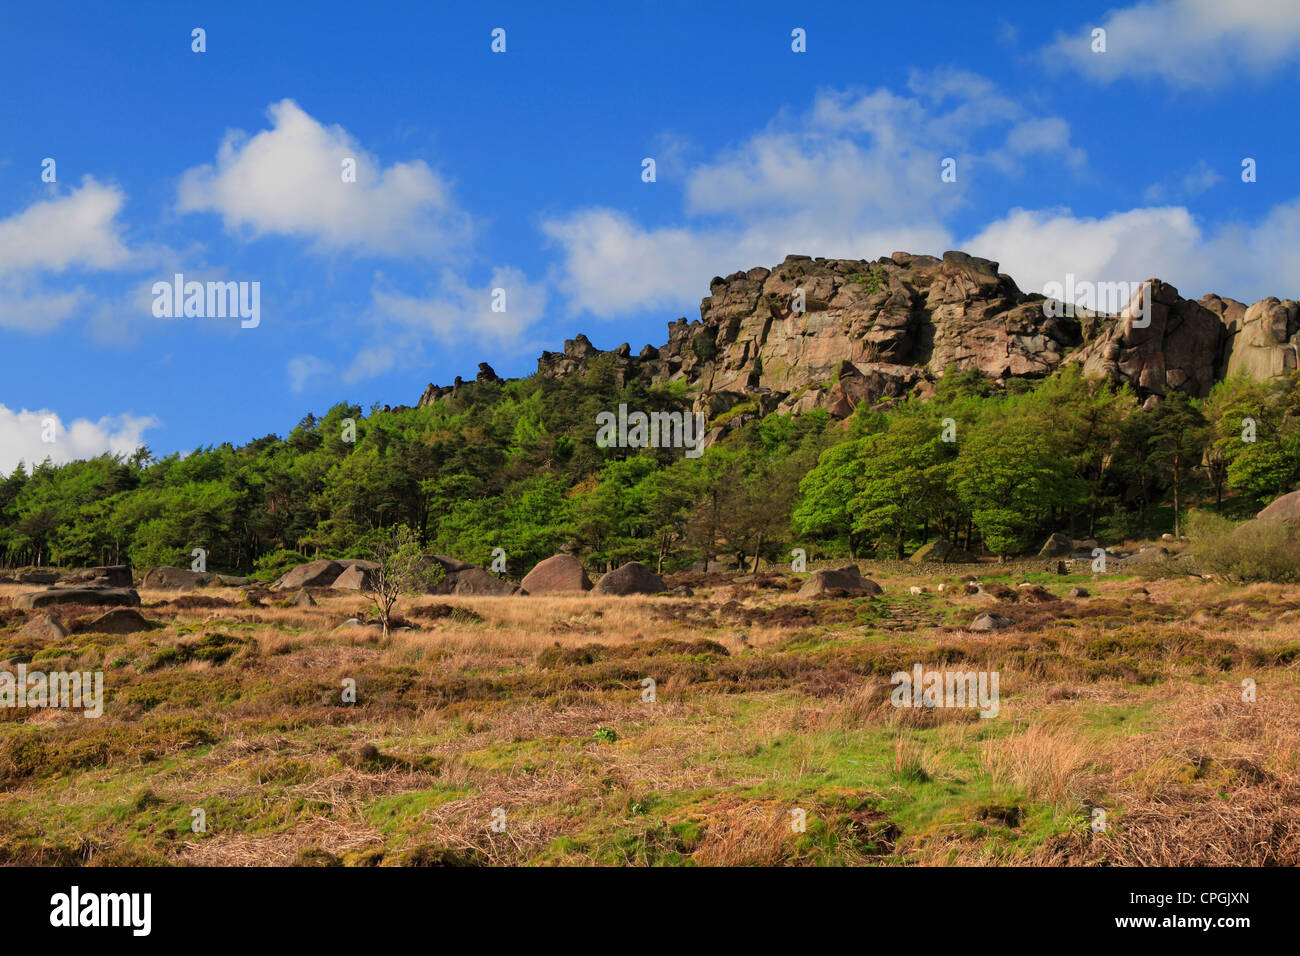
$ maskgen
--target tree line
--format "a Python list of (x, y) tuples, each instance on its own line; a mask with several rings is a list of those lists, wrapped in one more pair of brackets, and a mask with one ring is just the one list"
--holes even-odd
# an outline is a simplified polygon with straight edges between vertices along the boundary
[(598, 448), (595, 416), (623, 404), (645, 411), (687, 411), (690, 402), (683, 383), (649, 387), (621, 381), (612, 363), (597, 362), (581, 376), (467, 383), (425, 408), (371, 409), (341, 403), (319, 418), (309, 414), (284, 439), (272, 434), (237, 447), (227, 443), (155, 459), (148, 449), (59, 465), (18, 466), (0, 485), (0, 554), (5, 564), (188, 566), (193, 548), (205, 548), (211, 569), (269, 576), (305, 559), (349, 556), (375, 530), (406, 526), (424, 548), (486, 566), (500, 547), (515, 575), (569, 544), (597, 568), (637, 559), (667, 572), (703, 562), (788, 562), (791, 547), (803, 547), (810, 556), (900, 558), (930, 541), (1004, 557), (1031, 551), (1051, 532), (1108, 540), (1180, 531), (1192, 506), (1240, 517), (1300, 483), (1300, 374), (1260, 383), (1242, 378), (1220, 383), (1204, 401), (1173, 392), (1155, 404), (1069, 367), (1041, 381), (1013, 380), (999, 388), (973, 371), (948, 373), (928, 401), (910, 399), (837, 422), (821, 411), (761, 417), (735, 429), (696, 459), (677, 449)]

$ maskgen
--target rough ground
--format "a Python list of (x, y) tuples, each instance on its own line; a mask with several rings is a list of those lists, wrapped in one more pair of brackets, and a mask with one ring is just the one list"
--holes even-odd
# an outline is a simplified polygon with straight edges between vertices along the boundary
[[(141, 611), (165, 626), (143, 633), (110, 636), (76, 628), (52, 645), (17, 636), (25, 615), (6, 606), (25, 586), (0, 585), (0, 666), (105, 670), (105, 716), (90, 721), (77, 712), (0, 709), (0, 862), (12, 864), (981, 864), (1300, 864), (1300, 588), (1124, 576), (1020, 574), (1004, 567), (915, 569), (862, 565), (886, 590), (882, 597), (798, 599), (794, 576), (770, 575), (738, 584), (715, 574), (689, 582), (695, 597), (411, 598), (398, 606), (411, 628), (383, 641), (377, 628), (334, 628), (366, 610), (363, 596), (318, 592), (316, 607), (247, 606), (236, 589), (205, 589), (200, 596), (143, 590)], [(906, 710), (889, 706), (889, 674), (915, 665), (999, 671), (1001, 712), (991, 720), (960, 709)], [(1037, 602), (966, 594), (959, 584), (973, 570), (989, 583), (1035, 582), (1062, 600)], [(1017, 622), (1011, 629), (976, 634), (963, 628), (989, 608)], [(357, 704), (339, 699), (345, 677), (357, 681)], [(1093, 807), (1105, 810), (1106, 832), (1092, 833)], [(654, 679), (656, 702), (642, 702), (642, 679)], [(195, 807), (206, 814), (206, 833), (190, 830)], [(1254, 704), (1241, 700), (1247, 677), (1258, 685)], [(1067, 589), (1081, 584), (1092, 597), (1064, 600)], [(792, 827), (796, 809), (807, 815), (805, 833)]]

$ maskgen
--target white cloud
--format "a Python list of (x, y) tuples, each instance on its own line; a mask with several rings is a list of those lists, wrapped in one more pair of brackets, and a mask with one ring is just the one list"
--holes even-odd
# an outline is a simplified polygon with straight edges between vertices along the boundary
[(1076, 217), (1068, 210), (1033, 211), (1016, 209), (961, 244), (965, 252), (995, 260), (1026, 291), (1041, 292), (1047, 281), (1063, 282), (1067, 274), (1091, 281), (1140, 281), (1153, 276), (1174, 284), (1187, 299), (1213, 292), (1249, 303), (1270, 296), (1300, 298), (1295, 276), (1300, 275), (1300, 198), (1278, 206), (1259, 222), (1223, 224), (1211, 229), (1202, 226), (1184, 206), (1144, 207), (1100, 217)]
[(0, 328), (33, 332), (49, 331), (90, 305), (91, 299), (80, 287), (47, 290), (43, 276), (72, 269), (113, 270), (132, 264), (134, 257), (122, 238), (122, 228), (117, 219), (126, 197), (117, 187), (102, 185), (87, 176), (80, 187), (35, 203), (0, 221)]
[[(1070, 143), (1068, 125), (1060, 118), (1036, 116), (981, 76), (946, 70), (912, 75), (906, 96), (882, 89), (868, 92), (823, 91), (803, 116), (781, 116), (742, 144), (690, 169), (685, 182), (685, 223), (651, 228), (611, 209), (591, 208), (543, 221), (543, 232), (564, 250), (559, 282), (574, 309), (608, 317), (642, 308), (686, 307), (698, 300), (710, 277), (761, 264), (774, 265), (791, 252), (853, 258), (904, 249), (951, 249), (951, 235), (944, 221), (965, 203), (968, 183), (986, 173), (1015, 173), (1028, 156), (1054, 153), (1075, 167), (1085, 162), (1085, 153)], [(948, 156), (957, 159), (957, 183), (940, 181), (941, 161)]]
[[(179, 183), (177, 208), (183, 212), (211, 211), (220, 214), (228, 231), (256, 236), (275, 233), (310, 239), (322, 252), (344, 249), (415, 258), (436, 256), (468, 240), (470, 228), (468, 217), (457, 208), (443, 179), (422, 160), (383, 166), (340, 126), (324, 126), (287, 98), (267, 108), (272, 127), (250, 137), (242, 131), (229, 132), (219, 148), (215, 163), (186, 170)], [(356, 160), (356, 182), (344, 182), (341, 173), (344, 159)]]
[[(65, 424), (57, 413), (47, 410), (12, 410), (0, 403), (0, 473), (9, 474), (21, 460), (30, 469), (48, 458), (56, 464), (95, 457), (106, 452), (128, 456), (144, 443), (144, 432), (159, 425), (157, 418), (128, 415), (107, 416), (96, 421), (77, 419)], [(54, 420), (54, 442), (44, 442), (44, 436), (48, 434), (47, 419)]]
[[(446, 345), (465, 342), (518, 352), (530, 347), (523, 334), (544, 315), (547, 299), (546, 283), (529, 281), (522, 271), (508, 266), (494, 269), (486, 285), (473, 286), (456, 273), (445, 270), (435, 288), (423, 296), (392, 289), (381, 274), (372, 289), (370, 317), (377, 333), (375, 339), (361, 347), (342, 377), (345, 382), (351, 383), (375, 377), (403, 364), (425, 363), (426, 343), (432, 338)], [(493, 310), (493, 302), (503, 302), (504, 311)], [(495, 294), (497, 289), (504, 291), (504, 299)]]
[(1204, 160), (1200, 160), (1190, 169), (1174, 177), (1170, 180), (1154, 183), (1145, 190), (1143, 197), (1146, 203), (1154, 205), (1162, 204), (1175, 199), (1193, 198), (1202, 194), (1220, 181), (1223, 177)]
[(970, 254), (994, 260), (1026, 291), (1041, 292), (1048, 281), (1063, 282), (1067, 273), (1091, 281), (1139, 281), (1154, 276), (1172, 280), (1197, 253), (1202, 234), (1188, 210), (1180, 207), (1156, 207), (1116, 213), (1100, 218), (1074, 217), (1069, 210), (1013, 210), (1005, 217), (986, 226), (979, 234), (962, 243), (961, 248)]
[(90, 177), (85, 177), (80, 188), (73, 188), (68, 193), (34, 203), (20, 212), (0, 221), (0, 275), (36, 270), (59, 271), (75, 266), (101, 270), (115, 269), (129, 263), (131, 256), (121, 237), (121, 228), (115, 219), (125, 203), (125, 195), (117, 187), (100, 185)]
[[(1153, 0), (1110, 12), (1102, 20), (1082, 26), (1069, 34), (1059, 34), (1042, 54), (1049, 65), (1069, 67), (1096, 81), (1109, 82), (1121, 77), (1159, 78), (1179, 88), (1205, 88), (1230, 83), (1239, 75), (1259, 77), (1300, 57), (1300, 5), (1293, 0)], [(1106, 30), (1106, 53), (1092, 52), (1092, 30), (1099, 27)]]

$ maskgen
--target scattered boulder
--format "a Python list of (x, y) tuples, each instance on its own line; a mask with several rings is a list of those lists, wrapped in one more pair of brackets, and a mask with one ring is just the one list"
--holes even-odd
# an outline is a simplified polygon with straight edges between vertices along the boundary
[(1073, 540), (1061, 533), (1053, 533), (1046, 541), (1038, 553), (1039, 557), (1046, 557), (1057, 558), (1069, 556), (1074, 552)]
[(672, 596), (682, 598), (688, 598), (693, 597), (695, 593), (689, 586), (683, 585), (674, 588), (670, 592)]
[(203, 586), (209, 586), (215, 583), (215, 575), (209, 572), (200, 572), (173, 567), (159, 567), (151, 570), (143, 577), (142, 586), (147, 589), (188, 591)]
[(944, 539), (937, 539), (926, 544), (913, 553), (909, 560), (915, 563), (977, 563), (977, 557)]
[(1122, 559), (1125, 564), (1139, 564), (1156, 563), (1166, 560), (1169, 556), (1169, 551), (1163, 547), (1155, 545), (1149, 545), (1142, 548), (1137, 552)]
[(982, 612), (975, 617), (970, 625), (969, 629), (975, 631), (987, 631), (1004, 629), (1014, 627), (1016, 622), (1005, 616), (989, 612)]
[(12, 599), (11, 607), (23, 609), (32, 609), (63, 604), (75, 604), (89, 606), (139, 606), (141, 602), (137, 592), (133, 589), (113, 588), (51, 588), (46, 590), (21, 594)]
[(250, 578), (242, 576), (234, 576), (217, 574), (214, 579), (218, 585), (226, 587), (248, 587), (252, 582)]
[(594, 589), (596, 593), (623, 596), (635, 594), (657, 594), (666, 590), (663, 580), (646, 566), (639, 562), (633, 561), (625, 564), (601, 577)]
[(40, 613), (29, 617), (16, 636), (33, 639), (44, 642), (55, 642), (67, 637), (69, 633), (57, 619), (46, 613)]
[(1090, 596), (1090, 592), (1085, 587), (1072, 587), (1067, 592), (1067, 596), (1074, 599), (1082, 598), (1086, 598)]
[(127, 634), (150, 630), (157, 626), (156, 622), (150, 621), (134, 608), (120, 607), (109, 611), (83, 626), (77, 627), (79, 631), (108, 634)]
[(457, 572), (469, 570), (477, 566), (453, 557), (435, 554), (431, 554), (424, 556), (429, 560), (440, 564), (449, 575)]
[(857, 565), (849, 565), (837, 570), (823, 569), (813, 572), (797, 593), (800, 597), (815, 596), (833, 590), (839, 589), (851, 592), (862, 593), (874, 596), (883, 593), (883, 587), (870, 579), (862, 577)]
[(472, 566), (449, 574), (447, 581), (449, 587), (442, 592), (459, 595), (506, 596), (514, 593), (515, 587), (507, 581), (498, 578), (481, 567)]
[(382, 567), (376, 562), (355, 560), (346, 563), (345, 570), (335, 578), (330, 586), (339, 589), (366, 591), (375, 589), (377, 582), (377, 573)]
[(317, 603), (310, 593), (304, 590), (299, 590), (295, 596), (288, 601), (288, 606), (297, 608), (310, 607), (316, 607)]
[(59, 580), (60, 586), (77, 586), (130, 588), (134, 585), (132, 571), (130, 565), (117, 565), (87, 568), (64, 575)]
[(17, 582), (27, 584), (41, 584), (50, 585), (56, 583), (60, 577), (60, 573), (53, 570), (39, 569), (27, 569), (19, 572), (17, 576)]
[(592, 584), (581, 563), (575, 556), (567, 554), (557, 554), (540, 562), (526, 575), (521, 583), (522, 589), (529, 594), (583, 591), (592, 590)]
[(322, 559), (297, 566), (285, 574), (272, 585), (272, 590), (295, 590), (305, 587), (332, 587), (335, 581), (346, 569), (344, 564), (334, 560)]

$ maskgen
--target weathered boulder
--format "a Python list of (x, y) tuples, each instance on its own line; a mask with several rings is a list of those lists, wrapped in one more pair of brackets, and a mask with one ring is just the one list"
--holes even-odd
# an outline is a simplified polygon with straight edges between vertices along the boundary
[(578, 558), (569, 554), (557, 554), (540, 562), (526, 575), (521, 583), (522, 590), (529, 594), (586, 591), (592, 589), (592, 584)]
[(1300, 491), (1295, 491), (1278, 497), (1257, 514), (1256, 519), (1272, 519), (1290, 522), (1300, 522)]
[(481, 568), (471, 566), (448, 575), (447, 582), (448, 589), (444, 593), (460, 595), (503, 596), (512, 594), (516, 588), (508, 582), (498, 578)]
[(46, 613), (38, 613), (29, 618), (18, 632), (17, 637), (33, 639), (44, 642), (56, 642), (68, 636), (68, 632), (63, 626), (60, 621)]
[(116, 606), (140, 606), (140, 599), (136, 590), (117, 588), (51, 588), (46, 590), (21, 594), (12, 599), (11, 605), (15, 608), (31, 609), (64, 604), (111, 607)]
[(331, 587), (339, 576), (344, 572), (345, 566), (338, 561), (322, 559), (297, 566), (285, 574), (272, 585), (272, 590), (295, 590), (305, 587)]
[(119, 607), (100, 616), (84, 625), (78, 626), (78, 630), (92, 633), (115, 634), (127, 634), (147, 631), (159, 626), (157, 622), (148, 620), (138, 611), (133, 608)]
[(65, 574), (59, 580), (60, 586), (80, 586), (129, 588), (133, 586), (133, 577), (130, 565), (117, 565), (87, 568)]
[(801, 597), (815, 596), (833, 590), (842, 590), (875, 596), (884, 592), (882, 587), (870, 579), (862, 577), (857, 565), (849, 565), (838, 570), (824, 569), (814, 571), (804, 583), (796, 594)]
[(990, 612), (982, 612), (975, 617), (968, 629), (975, 631), (989, 631), (1010, 628), (1015, 626), (1015, 622), (1005, 616)]
[(60, 572), (53, 569), (27, 569), (19, 572), (16, 579), (18, 583), (31, 584), (43, 584), (48, 585), (56, 583), (60, 578)]
[(299, 590), (288, 602), (288, 606), (297, 608), (310, 607), (316, 607), (317, 603), (310, 593), (304, 590)]
[(342, 572), (335, 578), (330, 586), (338, 589), (355, 590), (373, 590), (376, 586), (381, 565), (376, 562), (356, 560), (350, 560)]
[(200, 572), (173, 567), (159, 567), (151, 570), (143, 577), (142, 588), (160, 590), (179, 590), (186, 591), (201, 587), (209, 586), (215, 583), (215, 575), (209, 572)]
[(977, 561), (976, 557), (945, 539), (937, 539), (924, 545), (911, 555), (909, 561), (916, 563), (973, 563)]
[(244, 576), (235, 576), (229, 575), (215, 574), (215, 583), (220, 586), (227, 587), (246, 587), (252, 584), (252, 579)]
[(625, 564), (601, 577), (594, 589), (596, 593), (621, 596), (637, 594), (657, 594), (666, 590), (663, 580), (655, 573), (642, 563), (634, 561)]
[(1063, 557), (1070, 556), (1074, 550), (1073, 540), (1063, 533), (1053, 533), (1045, 542), (1038, 553), (1039, 557)]

